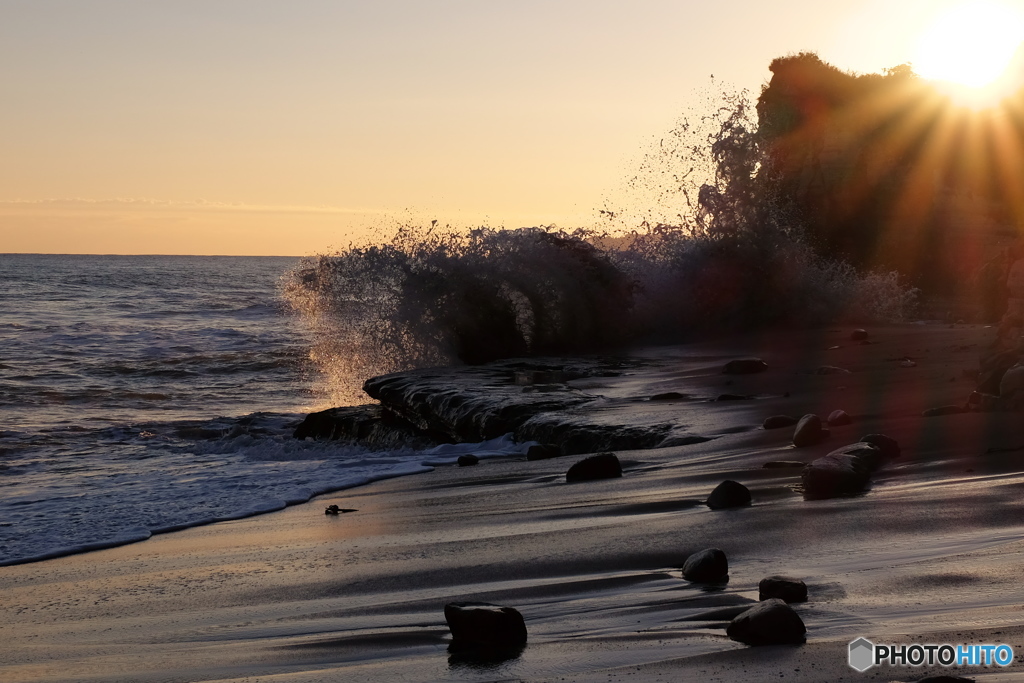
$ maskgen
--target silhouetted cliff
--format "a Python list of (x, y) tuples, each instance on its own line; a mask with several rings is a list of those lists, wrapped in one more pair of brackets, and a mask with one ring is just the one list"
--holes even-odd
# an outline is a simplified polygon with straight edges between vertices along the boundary
[(957, 105), (904, 64), (881, 74), (852, 75), (823, 62), (814, 54), (804, 53), (774, 60), (769, 67), (773, 75), (758, 100), (759, 134), (765, 167), (761, 169), (780, 197), (796, 211), (821, 253), (846, 258), (859, 267), (897, 269), (930, 293), (953, 294), (1015, 238), (1024, 222), (1024, 97), (1019, 94), (990, 109), (976, 110)]

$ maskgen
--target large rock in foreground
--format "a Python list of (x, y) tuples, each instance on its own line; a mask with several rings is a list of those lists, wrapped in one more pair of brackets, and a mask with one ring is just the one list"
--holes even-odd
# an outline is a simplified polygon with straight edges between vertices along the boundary
[(719, 582), (728, 578), (728, 563), (725, 553), (717, 548), (709, 548), (693, 554), (688, 557), (683, 566), (682, 573), (684, 579), (694, 582)]
[(497, 648), (514, 647), (524, 644), (527, 640), (527, 631), (523, 617), (516, 609), (479, 602), (448, 603), (444, 609), (444, 614), (453, 638), (453, 644), (483, 646)]
[(806, 627), (797, 613), (782, 600), (773, 598), (761, 602), (734, 618), (727, 628), (727, 634), (731, 639), (750, 645), (800, 644), (805, 641)]

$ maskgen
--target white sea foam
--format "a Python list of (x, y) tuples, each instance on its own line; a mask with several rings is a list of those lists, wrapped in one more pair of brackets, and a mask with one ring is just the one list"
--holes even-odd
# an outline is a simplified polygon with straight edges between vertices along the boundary
[[(149, 438), (145, 450), (128, 441), (120, 454), (91, 464), (53, 456), (40, 471), (22, 476), (20, 486), (9, 486), (0, 506), (0, 565), (21, 563), (145, 540), (149, 535), (276, 511), (325, 493), (361, 486), (378, 480), (428, 472), (436, 466), (452, 465), (462, 454), (473, 453), (484, 459), (522, 455), (530, 444), (516, 444), (509, 435), (479, 444), (446, 445), (424, 451), (373, 452), (332, 442), (297, 441), (283, 427), (274, 434), (248, 434), (186, 444), (173, 439)], [(263, 418), (262, 429), (271, 426), (272, 418)]]

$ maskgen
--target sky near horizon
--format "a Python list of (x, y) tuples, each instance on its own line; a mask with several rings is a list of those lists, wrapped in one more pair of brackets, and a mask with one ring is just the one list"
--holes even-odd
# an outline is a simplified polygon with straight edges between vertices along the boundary
[(842, 69), (868, 73), (911, 61), (921, 31), (958, 0), (811, 0), (688, 2), (664, 0), (460, 0), (278, 0), (0, 0), (0, 252), (300, 255), (329, 251), (402, 221), (517, 227), (527, 225), (587, 226), (597, 222), (597, 212), (636, 169), (644, 152), (710, 87), (749, 88), (755, 96), (768, 78), (771, 58), (811, 50)]

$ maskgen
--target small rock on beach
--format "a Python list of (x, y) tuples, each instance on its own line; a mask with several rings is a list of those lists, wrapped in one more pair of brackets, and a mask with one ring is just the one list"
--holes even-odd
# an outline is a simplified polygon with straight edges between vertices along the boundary
[(768, 430), (788, 427), (796, 425), (799, 419), (788, 415), (775, 415), (767, 418), (763, 421), (762, 426), (763, 429)]
[(828, 435), (828, 431), (823, 428), (821, 418), (814, 414), (805, 414), (798, 422), (795, 429), (793, 437), (793, 445), (797, 447), (804, 447), (814, 445), (820, 442)]
[(851, 416), (843, 410), (835, 410), (827, 417), (827, 424), (830, 426), (842, 426), (851, 424), (852, 420)]
[(444, 609), (444, 616), (451, 632), (454, 643), (495, 647), (513, 647), (527, 642), (527, 631), (524, 620), (520, 612), (513, 608), (478, 602), (448, 603)]
[(707, 506), (713, 510), (733, 508), (747, 506), (751, 504), (751, 495), (749, 489), (741, 483), (731, 480), (725, 480), (716, 487), (709, 496), (706, 502)]
[(759, 603), (733, 619), (726, 631), (730, 639), (750, 645), (798, 644), (805, 642), (806, 627), (797, 613), (783, 600), (772, 598)]
[(566, 482), (572, 482), (587, 481), (622, 477), (621, 465), (614, 453), (603, 453), (586, 458), (572, 465), (566, 473)]
[(807, 586), (802, 580), (784, 576), (774, 575), (762, 579), (759, 583), (759, 600), (762, 601), (774, 598), (780, 599), (787, 603), (802, 602), (807, 600)]
[(688, 557), (683, 566), (682, 573), (684, 579), (694, 582), (717, 582), (728, 578), (728, 563), (725, 553), (717, 548), (709, 548), (693, 554)]

